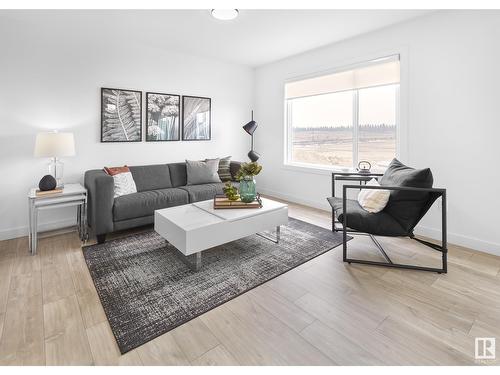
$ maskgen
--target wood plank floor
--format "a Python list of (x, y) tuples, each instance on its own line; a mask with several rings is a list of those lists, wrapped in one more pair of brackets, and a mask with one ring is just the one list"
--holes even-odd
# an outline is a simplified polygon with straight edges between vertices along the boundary
[[(450, 246), (448, 275), (343, 264), (339, 247), (165, 334), (122, 356), (119, 352), (85, 263), (76, 233), (70, 232), (40, 239), (38, 256), (28, 256), (27, 237), (0, 242), (0, 365), (259, 365), (450, 365), (499, 364), (498, 361), (474, 361), (474, 340), (475, 336), (500, 338), (500, 257), (472, 251), (458, 246)], [(411, 240), (380, 238), (390, 255), (399, 261), (433, 265), (439, 265), (438, 254)], [(326, 228), (330, 228), (330, 213), (294, 204), (290, 204), (289, 215)], [(373, 259), (382, 259), (368, 238), (357, 237), (348, 244), (352, 255)]]

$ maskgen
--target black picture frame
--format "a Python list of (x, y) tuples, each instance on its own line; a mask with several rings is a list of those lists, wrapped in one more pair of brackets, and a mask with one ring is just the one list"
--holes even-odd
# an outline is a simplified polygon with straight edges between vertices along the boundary
[[(207, 97), (195, 96), (189, 96), (187, 95), (182, 97), (182, 141), (211, 141), (211, 98)], [(201, 104), (204, 106), (208, 106), (208, 114), (207, 118), (208, 122), (207, 130), (202, 132), (207, 134), (207, 137), (198, 138), (200, 137), (193, 138), (189, 133), (193, 132), (192, 124), (186, 124), (186, 120), (192, 117), (192, 113), (198, 113), (194, 109), (197, 103), (189, 103), (191, 102), (199, 101), (206, 102)], [(190, 111), (190, 113), (186, 115), (186, 111)]]
[[(181, 96), (176, 94), (172, 94), (152, 92), (146, 92), (146, 105), (145, 128), (145, 142), (163, 142), (180, 141), (181, 137), (181, 107)], [(151, 117), (152, 117), (152, 111), (150, 111), (150, 103), (149, 99), (150, 95), (166, 96), (170, 98), (177, 98), (177, 104), (172, 104), (177, 107), (177, 124), (176, 128), (177, 132), (177, 136), (171, 139), (152, 139), (149, 134), (150, 126), (154, 126), (149, 122), (154, 121)], [(175, 125), (175, 119), (174, 121), (174, 127)]]
[[(101, 143), (134, 142), (142, 142), (142, 91), (114, 88), (101, 87)], [(115, 100), (121, 100), (121, 106), (128, 106), (129, 111), (125, 115), (127, 123), (124, 123), (123, 117), (118, 116), (118, 110), (116, 116), (113, 115), (113, 110), (111, 107), (105, 108), (105, 106), (115, 106), (119, 108)], [(133, 129), (130, 130), (130, 123), (133, 123)], [(122, 99), (121, 94), (126, 94), (123, 96), (125, 103)], [(118, 96), (113, 100), (113, 96)]]

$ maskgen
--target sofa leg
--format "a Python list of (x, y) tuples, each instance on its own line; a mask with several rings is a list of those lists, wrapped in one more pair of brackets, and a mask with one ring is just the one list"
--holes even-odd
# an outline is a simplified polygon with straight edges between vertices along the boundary
[(105, 242), (105, 240), (106, 234), (98, 234), (100, 235), (96, 235), (98, 245), (99, 244), (101, 244)]

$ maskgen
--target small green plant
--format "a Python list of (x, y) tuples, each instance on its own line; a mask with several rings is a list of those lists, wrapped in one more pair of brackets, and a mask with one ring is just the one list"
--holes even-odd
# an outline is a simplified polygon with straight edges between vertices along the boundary
[(261, 171), (263, 167), (256, 162), (251, 162), (249, 163), (243, 163), (240, 168), (236, 175), (236, 180), (241, 181), (246, 176), (254, 176), (258, 175)]
[(224, 188), (223, 186), (223, 191), (225, 195), (229, 200), (234, 201), (238, 200), (239, 198), (238, 191), (236, 187), (232, 185), (231, 181), (227, 181), (229, 182), (226, 182)]

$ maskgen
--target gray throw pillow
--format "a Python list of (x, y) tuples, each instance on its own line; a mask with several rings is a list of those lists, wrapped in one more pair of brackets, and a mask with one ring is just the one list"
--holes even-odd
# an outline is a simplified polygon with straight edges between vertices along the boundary
[(186, 160), (187, 180), (187, 185), (193, 185), (209, 183), (216, 183), (221, 182), (217, 172), (219, 164), (219, 159), (212, 159), (214, 160), (200, 161), (194, 161)]
[[(231, 156), (227, 156), (229, 157), (219, 158), (218, 174), (221, 181), (224, 182), (231, 181), (232, 177), (230, 169), (231, 160)], [(215, 159), (205, 159), (205, 161), (213, 160), (217, 160)]]

